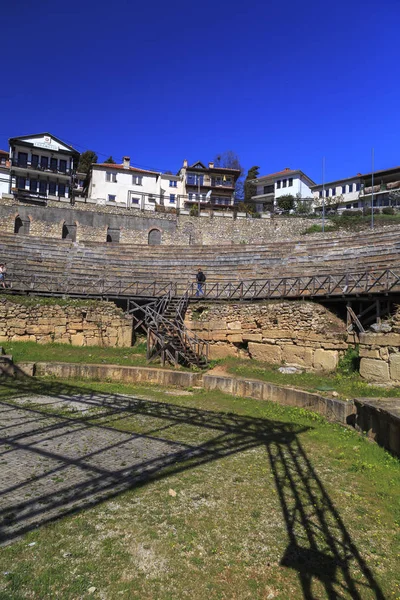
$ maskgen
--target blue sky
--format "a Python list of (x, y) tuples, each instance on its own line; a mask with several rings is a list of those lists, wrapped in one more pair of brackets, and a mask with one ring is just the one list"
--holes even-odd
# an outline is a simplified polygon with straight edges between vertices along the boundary
[(229, 149), (237, 153), (245, 169), (259, 164), (261, 174), (297, 167), (320, 183), (322, 156), (326, 156), (326, 181), (371, 170), (371, 147), (375, 150), (375, 169), (399, 165), (399, 106), (400, 102), (398, 25), (400, 18), (400, 0), (341, 0), (269, 1), (205, 0), (195, 3), (153, 0), (149, 2), (88, 0), (66, 2), (17, 0), (3, 3), (1, 10), (3, 62), (1, 87), (0, 148), (6, 149), (8, 137), (47, 130), (80, 150), (94, 149), (102, 161), (111, 154), (117, 162), (127, 153), (136, 167), (177, 171), (186, 157), (190, 162), (212, 160), (216, 154)]

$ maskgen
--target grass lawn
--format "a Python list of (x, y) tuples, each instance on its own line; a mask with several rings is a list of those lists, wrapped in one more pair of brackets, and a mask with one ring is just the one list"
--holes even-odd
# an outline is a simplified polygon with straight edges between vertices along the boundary
[(392, 387), (386, 388), (370, 384), (361, 378), (358, 372), (343, 374), (339, 371), (330, 374), (326, 373), (321, 374), (310, 372), (306, 372), (291, 374), (283, 374), (278, 371), (279, 365), (270, 365), (252, 360), (243, 360), (230, 358), (223, 361), (226, 372), (242, 377), (262, 380), (278, 385), (286, 385), (319, 393), (322, 395), (330, 395), (333, 391), (337, 392), (340, 399), (350, 399), (356, 397), (400, 397), (400, 387)]
[[(14, 433), (7, 420), (14, 404), (27, 411), (29, 427), (36, 427), (31, 415), (46, 427), (44, 470), (55, 454), (61, 466), (69, 459), (67, 450), (60, 457), (62, 423), (72, 423), (84, 437), (89, 430), (93, 438), (114, 432), (132, 442), (139, 439), (143, 464), (150, 459), (153, 445), (171, 445), (161, 464), (138, 483), (127, 485), (126, 490), (90, 506), (91, 494), (80, 511), (33, 529), (0, 550), (0, 599), (14, 600), (29, 598), (74, 600), (83, 598), (161, 600), (196, 599), (245, 599), (350, 598), (369, 599), (400, 598), (400, 462), (351, 430), (303, 410), (198, 390), (164, 390), (155, 386), (134, 387), (115, 383), (38, 381), (27, 383), (9, 381), (1, 387), (0, 418), (6, 440), (2, 448), (2, 464), (10, 458), (10, 452), (24, 451), (26, 464), (30, 464), (40, 440), (31, 433), (26, 444), (20, 429)], [(68, 405), (69, 394), (80, 398), (80, 406), (100, 392), (106, 395), (98, 405), (88, 402), (86, 412)], [(37, 401), (28, 404), (21, 393), (48, 394), (57, 402), (46, 406)], [(62, 489), (75, 486), (59, 469), (53, 483), (62, 498)], [(82, 462), (93, 465), (92, 446), (80, 448)], [(128, 455), (123, 469), (137, 471), (139, 465)], [(42, 515), (52, 507), (45, 503)]]
[(82, 347), (56, 343), (46, 344), (39, 344), (35, 342), (1, 342), (6, 354), (11, 354), (15, 363), (22, 362), (45, 362), (49, 361), (58, 362), (84, 363), (97, 364), (105, 363), (132, 366), (146, 366), (146, 342), (141, 342), (130, 348), (106, 347), (90, 346)]

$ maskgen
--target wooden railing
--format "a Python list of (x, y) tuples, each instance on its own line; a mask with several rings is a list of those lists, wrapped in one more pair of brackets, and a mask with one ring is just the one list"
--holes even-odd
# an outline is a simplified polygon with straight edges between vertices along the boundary
[[(127, 298), (138, 297), (151, 298), (164, 296), (168, 294), (175, 297), (187, 295), (187, 299), (199, 297), (208, 300), (293, 298), (327, 296), (347, 296), (388, 293), (394, 291), (400, 291), (400, 270), (385, 269), (333, 274), (322, 274), (311, 276), (305, 276), (258, 279), (248, 281), (228, 282), (221, 281), (215, 282), (208, 280), (203, 286), (203, 295), (197, 296), (197, 283), (193, 282), (187, 285), (179, 282), (167, 281), (135, 280), (131, 282), (113, 277), (105, 278), (59, 275), (32, 275), (13, 272), (7, 274), (6, 281), (10, 292), (57, 296), (64, 295), (83, 298), (108, 298), (123, 297)], [(0, 292), (8, 292), (1, 287)]]

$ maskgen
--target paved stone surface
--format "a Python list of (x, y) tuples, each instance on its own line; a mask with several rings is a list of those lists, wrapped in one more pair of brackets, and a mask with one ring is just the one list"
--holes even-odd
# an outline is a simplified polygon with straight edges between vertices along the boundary
[[(88, 423), (81, 419), (77, 422), (67, 415), (63, 414), (52, 416), (45, 415), (36, 408), (28, 405), (16, 407), (2, 401), (0, 410), (0, 543), (4, 543), (41, 523), (46, 522), (80, 507), (95, 503), (103, 497), (109, 497), (132, 486), (143, 478), (148, 479), (151, 475), (174, 461), (184, 453), (187, 459), (193, 451), (192, 447), (152, 436), (128, 433), (99, 424)], [(31, 398), (33, 402), (49, 405), (54, 409), (61, 405), (81, 412), (83, 417), (89, 408), (104, 406), (105, 397), (92, 395), (87, 397), (80, 396), (78, 400), (58, 400), (48, 396)], [(114, 408), (113, 418), (118, 419), (125, 415)]]

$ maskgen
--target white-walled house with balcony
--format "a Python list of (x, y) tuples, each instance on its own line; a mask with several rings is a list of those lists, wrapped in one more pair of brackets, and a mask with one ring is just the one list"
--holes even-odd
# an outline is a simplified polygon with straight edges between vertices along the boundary
[(293, 170), (288, 167), (283, 170), (272, 174), (261, 176), (254, 180), (256, 187), (256, 193), (251, 199), (256, 205), (256, 212), (273, 211), (277, 204), (278, 199), (285, 195), (290, 195), (299, 199), (305, 199), (313, 197), (311, 189), (315, 182), (300, 170)]
[(10, 187), (10, 170), (9, 153), (8, 151), (0, 150), (0, 199), (3, 194), (8, 194)]
[(49, 133), (41, 133), (30, 135), (10, 138), (10, 182), (8, 191), (20, 200), (44, 202), (49, 198), (69, 201), (72, 196), (74, 177), (80, 154), (72, 147)]
[(92, 164), (88, 195), (90, 200), (97, 203), (150, 211), (154, 211), (157, 205), (174, 208), (178, 206), (179, 196), (183, 193), (182, 179), (178, 176), (140, 169), (130, 165), (130, 157), (124, 156), (122, 164), (96, 163)]
[(381, 208), (400, 205), (400, 166), (387, 169), (381, 170), (364, 174), (359, 173), (355, 176), (347, 178), (316, 185), (312, 187), (314, 199), (314, 209), (321, 210), (323, 203), (327, 208), (332, 207), (339, 211), (347, 209), (357, 209), (370, 208), (372, 203), (372, 194), (374, 208)]

